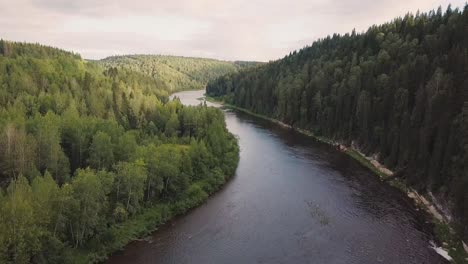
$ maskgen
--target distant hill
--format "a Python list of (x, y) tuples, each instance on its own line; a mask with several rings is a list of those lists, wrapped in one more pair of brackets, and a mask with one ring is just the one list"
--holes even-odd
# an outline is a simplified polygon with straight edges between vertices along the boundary
[(259, 62), (253, 62), (237, 61), (233, 62), (201, 58), (159, 55), (126, 55), (122, 56), (114, 56), (103, 59), (97, 62), (105, 67), (124, 68), (139, 72), (154, 78), (164, 83), (172, 91), (188, 90), (203, 89), (209, 81), (229, 73), (235, 73), (241, 68), (253, 66), (260, 64)]
[(4, 57), (16, 58), (20, 56), (24, 57), (40, 59), (63, 58), (71, 58), (81, 60), (81, 56), (79, 54), (57, 48), (44, 45), (38, 43), (34, 43), (16, 42), (0, 39), (0, 55)]

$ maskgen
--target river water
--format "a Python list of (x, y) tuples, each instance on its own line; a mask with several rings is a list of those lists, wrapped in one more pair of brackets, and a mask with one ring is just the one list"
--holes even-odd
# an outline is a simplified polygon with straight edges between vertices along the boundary
[[(115, 253), (107, 262), (113, 264), (124, 263), (141, 264), (146, 263), (344, 263), (447, 263), (429, 246), (432, 237), (424, 218), (407, 197), (394, 188), (382, 183), (369, 171), (345, 154), (305, 136), (267, 121), (231, 110), (225, 110), (227, 128), (238, 137), (241, 151), (239, 165), (235, 176), (217, 193), (204, 204), (185, 215), (176, 218), (160, 228), (145, 240), (132, 242), (121, 252)], [(198, 98), (202, 97), (204, 91), (191, 91), (176, 94), (184, 104), (199, 104)]]

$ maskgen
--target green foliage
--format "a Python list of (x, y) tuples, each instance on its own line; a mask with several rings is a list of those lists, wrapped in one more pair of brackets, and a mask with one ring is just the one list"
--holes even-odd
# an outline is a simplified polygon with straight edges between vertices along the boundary
[(109, 169), (114, 162), (113, 145), (111, 141), (111, 137), (104, 132), (98, 131), (94, 136), (90, 148), (90, 152), (89, 163), (93, 168), (100, 169)]
[(103, 223), (107, 205), (107, 194), (105, 193), (103, 184), (97, 176), (95, 172), (90, 169), (78, 169), (71, 185), (72, 191), (71, 203), (68, 211), (67, 211), (70, 222), (71, 236), (74, 243), (74, 247), (79, 247), (90, 237), (95, 234)]
[[(82, 61), (78, 55), (39, 45), (0, 41), (0, 259), (0, 263), (85, 263), (101, 261), (110, 253), (136, 237), (150, 231), (173, 215), (184, 212), (204, 201), (210, 193), (220, 187), (226, 176), (231, 176), (236, 168), (238, 159), (237, 141), (225, 128), (224, 116), (220, 110), (204, 106), (184, 107), (179, 100), (167, 101), (172, 88), (147, 74), (122, 68), (106, 68), (97, 63)], [(193, 59), (193, 63), (175, 60), (170, 63), (171, 67), (180, 67), (179, 71), (194, 74), (196, 82), (204, 82), (213, 75), (203, 72), (216, 68), (219, 63), (233, 66), (228, 63)]]
[(2, 236), (4, 244), (3, 248), (5, 259), (14, 263), (29, 263), (30, 257), (40, 251), (40, 242), (39, 244), (40, 229), (32, 225), (35, 221), (34, 217), (36, 208), (33, 206), (34, 196), (30, 186), (25, 177), (19, 177), (18, 180), (13, 181), (8, 188), (7, 196), (3, 202), (2, 211), (2, 223), (9, 228), (4, 228)]
[(143, 200), (145, 183), (147, 180), (147, 173), (144, 162), (138, 160), (135, 162), (122, 162), (118, 163), (115, 167), (116, 174), (115, 185), (114, 189), (116, 190), (116, 201), (121, 203), (125, 205), (126, 211), (132, 214), (136, 213), (139, 209)]
[(468, 84), (468, 35), (466, 30), (468, 26), (468, 5), (462, 10), (448, 10), (444, 15), (440, 9), (436, 12), (409, 14), (382, 25), (370, 27), (366, 32), (329, 36), (314, 43), (279, 60), (220, 77), (207, 85), (207, 94), (213, 97), (221, 97), (228, 103), (281, 121), (298, 129), (306, 130), (344, 144), (353, 145), (370, 156), (376, 154), (380, 162), (397, 171), (402, 170), (409, 184), (422, 191), (430, 191), (449, 201), (458, 220), (460, 233), (468, 239), (468, 146), (468, 94), (466, 88)]
[(228, 73), (236, 72), (240, 68), (253, 66), (259, 64), (256, 62), (234, 62), (222, 61), (211, 59), (184, 57), (154, 55), (129, 55), (125, 56), (117, 56), (109, 57), (97, 62), (109, 68), (125, 68), (142, 73), (153, 78), (173, 92), (183, 90), (196, 90), (203, 89), (209, 81)]

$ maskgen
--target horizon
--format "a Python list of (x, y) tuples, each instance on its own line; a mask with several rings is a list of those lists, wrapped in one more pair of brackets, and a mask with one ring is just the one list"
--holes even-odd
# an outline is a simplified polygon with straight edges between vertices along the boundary
[[(117, 6), (107, 2), (107, 13), (102, 13), (104, 2), (94, 6), (90, 3), (63, 3), (58, 0), (21, 0), (14, 3), (0, 3), (0, 7), (5, 13), (0, 19), (0, 26), (4, 29), (1, 38), (9, 41), (35, 43), (58, 48), (80, 54), (84, 60), (99, 60), (114, 56), (137, 55), (156, 55), (201, 58), (206, 58), (224, 61), (251, 61), (266, 62), (278, 60), (292, 52), (297, 51), (310, 45), (315, 41), (337, 34), (344, 35), (355, 30), (359, 33), (364, 32), (371, 26), (384, 24), (407, 14), (427, 13), (440, 7), (445, 11), (450, 4), (453, 9), (463, 9), (467, 2), (460, 0), (451, 1), (441, 0), (432, 0), (428, 1), (418, 0), (378, 3), (364, 1), (341, 4), (333, 0), (315, 0), (310, 7), (306, 3), (296, 4), (300, 9), (283, 5), (285, 1), (275, 1), (270, 9), (260, 14), (263, 23), (246, 27), (238, 18), (252, 19), (252, 15), (230, 13), (235, 10), (239, 11), (237, 6), (216, 5), (209, 0), (202, 0), (188, 7), (180, 3), (159, 8), (149, 2), (142, 1), (147, 10), (134, 7), (127, 13), (131, 16), (124, 15), (126, 2)], [(278, 18), (272, 16), (280, 11), (278, 7), (285, 7), (285, 13), (296, 12), (299, 16), (283, 19), (278, 23)], [(16, 17), (12, 10), (26, 9), (30, 14), (26, 22)], [(204, 16), (209, 7), (229, 13), (222, 15)], [(346, 7), (356, 9), (365, 7), (372, 10), (364, 10), (357, 13), (349, 11)], [(225, 35), (227, 29), (231, 29), (240, 35)], [(314, 12), (324, 17), (314, 23)], [(145, 25), (155, 25), (153, 30), (140, 29)], [(152, 16), (165, 12), (170, 14), (162, 17)], [(132, 41), (132, 36), (142, 40), (136, 44)], [(323, 20), (332, 21), (325, 26), (320, 25)], [(261, 4), (263, 0), (259, 0), (251, 4), (255, 6)], [(364, 18), (358, 13), (374, 14)], [(50, 20), (40, 18), (50, 15), (54, 19)], [(310, 14), (311, 6), (319, 8)], [(224, 21), (224, 26), (220, 26), (215, 23)], [(234, 19), (238, 24), (229, 24)], [(61, 26), (54, 22), (62, 21)], [(311, 21), (310, 25), (310, 29), (305, 28)]]

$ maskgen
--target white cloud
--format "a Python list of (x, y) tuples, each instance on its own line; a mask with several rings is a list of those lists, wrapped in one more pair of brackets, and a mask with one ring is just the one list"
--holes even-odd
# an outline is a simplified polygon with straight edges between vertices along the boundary
[(205, 21), (200, 21), (193, 19), (175, 16), (133, 16), (127, 16), (111, 17), (107, 19), (100, 19), (96, 17), (87, 17), (79, 19), (68, 20), (63, 24), (61, 28), (63, 32), (76, 33), (96, 32), (107, 33), (120, 33), (125, 34), (138, 33), (139, 35), (152, 36), (155, 38), (162, 40), (189, 40), (194, 35), (200, 32), (206, 32), (209, 28), (209, 24)]
[(78, 1), (58, 0), (0, 0), (0, 37), (18, 41), (38, 42), (79, 52), (86, 58), (101, 58), (109, 55), (133, 53), (146, 53), (212, 57), (222, 59), (261, 60), (265, 61), (279, 58), (290, 52), (329, 34), (350, 32), (355, 27), (359, 32), (374, 24), (383, 23), (408, 12), (425, 11), (436, 8), (440, 5), (445, 7), (451, 2), (454, 7), (463, 7), (466, 0), (395, 0), (391, 1), (357, 0), (340, 1), (336, 0), (236, 0), (229, 1), (209, 0), (82, 0)]

